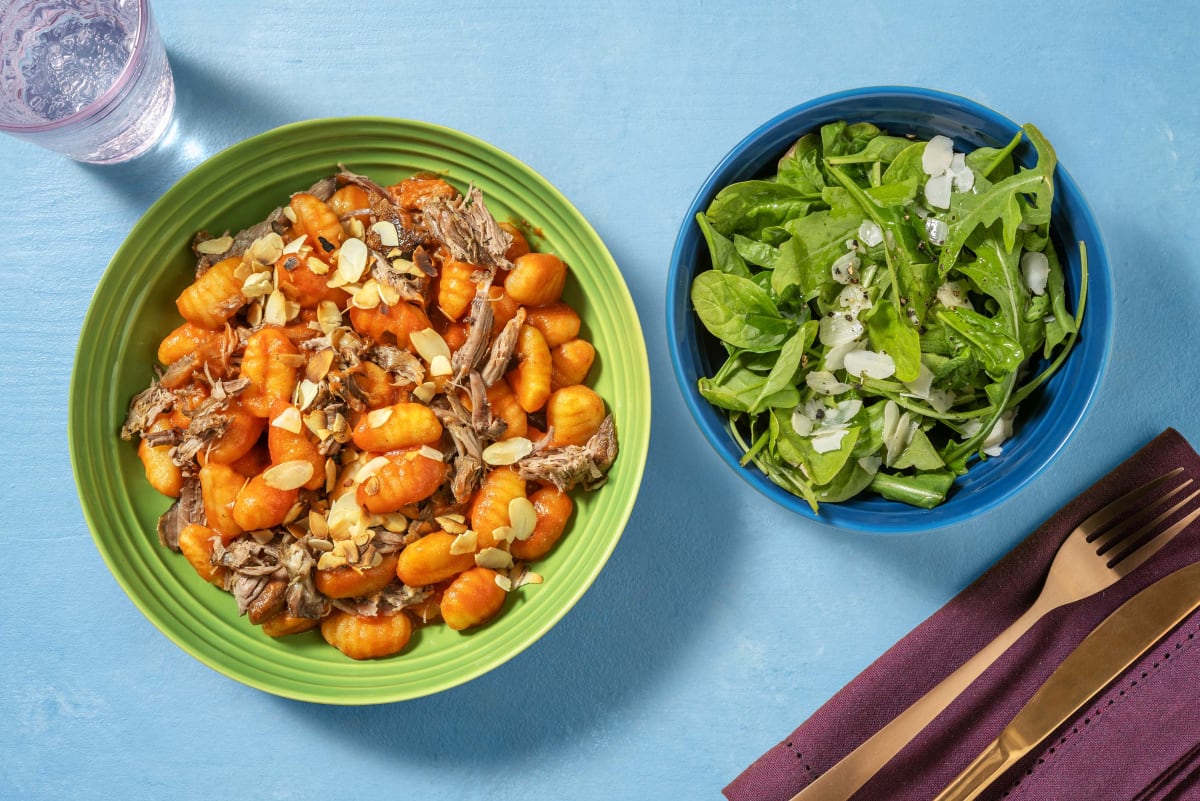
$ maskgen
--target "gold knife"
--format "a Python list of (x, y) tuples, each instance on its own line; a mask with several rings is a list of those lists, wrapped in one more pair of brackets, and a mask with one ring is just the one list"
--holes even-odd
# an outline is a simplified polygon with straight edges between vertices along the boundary
[(935, 801), (969, 801), (978, 797), (992, 782), (1050, 735), (1200, 606), (1200, 562), (1181, 569), (1161, 579), (1132, 597), (1098, 625), (1057, 668), (994, 741), (938, 795)]

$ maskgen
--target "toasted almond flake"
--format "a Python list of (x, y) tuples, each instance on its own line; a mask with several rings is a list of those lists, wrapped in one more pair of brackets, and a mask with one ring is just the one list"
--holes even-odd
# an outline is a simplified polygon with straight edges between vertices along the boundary
[(299, 519), (300, 515), (306, 511), (307, 507), (307, 503), (302, 501), (297, 501), (291, 508), (285, 516), (283, 523), (284, 526), (289, 526)]
[(372, 428), (377, 428), (386, 424), (388, 420), (392, 417), (394, 410), (392, 406), (386, 406), (371, 411), (367, 414), (366, 419), (368, 426)]
[(275, 288), (271, 273), (253, 273), (246, 278), (242, 285), (242, 293), (246, 298), (251, 299), (265, 296), (270, 294)]
[(347, 420), (342, 414), (337, 413), (330, 422), (330, 435), (337, 441), (343, 444), (349, 441), (352, 435), (352, 431)]
[(391, 265), (393, 269), (402, 274), (423, 275), (411, 260), (401, 258), (391, 259)]
[(315, 275), (327, 275), (330, 269), (328, 264), (322, 260), (314, 256), (310, 256), (306, 261), (306, 264), (310, 271)]
[(311, 538), (306, 541), (311, 549), (324, 553), (331, 552), (333, 548), (333, 543), (325, 539), (317, 538)]
[(261, 324), (263, 316), (264, 306), (261, 300), (255, 300), (248, 305), (246, 315), (247, 321), (251, 327), (256, 327)]
[(284, 304), (286, 321), (290, 321), (296, 319), (299, 315), (301, 311), (301, 307), (299, 303), (285, 298), (285, 302)]
[(305, 376), (306, 380), (315, 383), (319, 382), (327, 376), (333, 362), (335, 354), (331, 348), (323, 348), (315, 353), (306, 366)]
[(268, 486), (283, 491), (298, 489), (311, 479), (314, 473), (314, 468), (311, 462), (304, 460), (290, 460), (273, 466), (264, 471), (263, 478)]
[(451, 352), (443, 337), (432, 328), (426, 328), (410, 333), (409, 341), (414, 350), (427, 362), (432, 362), (438, 355), (447, 359), (451, 358)]
[(265, 544), (271, 541), (274, 537), (274, 532), (268, 529), (261, 529), (248, 532), (259, 544)]
[(544, 579), (542, 575), (533, 571), (527, 569), (522, 571), (515, 583), (515, 588), (527, 585), (539, 585), (543, 583)]
[(373, 458), (362, 464), (354, 474), (354, 479), (355, 483), (361, 483), (375, 476), (377, 472), (389, 463), (389, 459), (384, 456), (378, 456)]
[(332, 493), (336, 487), (338, 470), (338, 464), (331, 458), (327, 458), (325, 465), (326, 478), (325, 487), (326, 493)]
[(526, 497), (520, 496), (509, 501), (508, 508), (510, 523), (515, 539), (522, 541), (526, 540), (532, 535), (538, 520), (536, 509), (530, 500)]
[(356, 217), (350, 219), (347, 224), (347, 229), (351, 236), (361, 239), (365, 236), (366, 229), (363, 223)]
[(332, 570), (344, 566), (348, 563), (342, 554), (331, 552), (322, 554), (317, 563), (317, 568), (323, 570)]
[(451, 361), (448, 357), (437, 355), (430, 363), (430, 375), (434, 377), (450, 376), (453, 372)]
[(395, 225), (389, 221), (380, 221), (375, 223), (371, 226), (370, 230), (379, 236), (382, 247), (387, 248), (396, 248), (399, 244), (399, 240), (398, 231)]
[(365, 548), (372, 539), (372, 535), (369, 529), (363, 529), (365, 530), (355, 532), (350, 538), (353, 543), (361, 549)]
[(329, 533), (334, 539), (341, 541), (349, 538), (354, 532), (366, 527), (366, 521), (362, 509), (358, 506), (355, 492), (348, 492), (338, 498), (330, 508), (327, 517)]
[(295, 212), (290, 205), (283, 208), (283, 214), (293, 223), (297, 222), (297, 217)]
[(361, 486), (366, 496), (377, 496), (382, 489), (380, 480), (377, 476), (373, 475), (362, 481)]
[(477, 566), (488, 568), (495, 570), (505, 570), (512, 566), (513, 562), (511, 554), (506, 551), (499, 548), (491, 547), (483, 549), (476, 554), (475, 561)]
[(320, 392), (320, 385), (306, 378), (298, 382), (294, 400), (297, 407), (301, 410), (307, 410), (316, 399)]
[(462, 515), (444, 515), (435, 517), (435, 521), (440, 525), (443, 530), (450, 534), (459, 535), (467, 530), (465, 519)]
[(325, 300), (318, 303), (317, 314), (317, 321), (324, 333), (329, 334), (342, 324), (342, 314), (338, 306), (335, 302), (329, 300)]
[(338, 251), (337, 260), (337, 273), (348, 283), (357, 283), (362, 276), (367, 266), (369, 255), (368, 249), (363, 241), (355, 236), (345, 240)]
[(502, 541), (506, 543), (511, 544), (515, 538), (515, 532), (511, 526), (498, 526), (493, 529), (492, 536), (497, 542)]
[(309, 512), (308, 521), (309, 530), (312, 535), (318, 538), (324, 538), (328, 536), (329, 530), (325, 516), (321, 513), (313, 510)]
[(270, 293), (265, 305), (263, 320), (264, 324), (281, 326), (286, 325), (287, 319), (287, 302), (286, 298), (280, 290), (276, 289)]
[(196, 251), (201, 254), (208, 255), (220, 255), (226, 253), (232, 247), (233, 239), (229, 234), (219, 237), (203, 241), (196, 245)]
[(246, 253), (246, 258), (263, 265), (274, 264), (283, 254), (284, 242), (279, 234), (272, 232), (252, 242)]
[(376, 282), (379, 297), (382, 303), (388, 306), (394, 306), (400, 303), (402, 299), (400, 292), (397, 288), (385, 283)]
[(405, 533), (408, 529), (409, 525), (409, 521), (407, 517), (401, 513), (397, 512), (376, 515), (372, 518), (371, 525), (381, 527), (390, 532), (395, 533)]
[(444, 461), (445, 455), (443, 452), (427, 444), (426, 445), (422, 445), (418, 452), (423, 457), (436, 461)]
[(282, 254), (287, 255), (297, 254), (302, 250), (306, 243), (307, 239), (307, 234), (301, 234), (301, 235), (291, 240), (284, 245)]
[(278, 415), (271, 421), (270, 425), (295, 434), (301, 433), (303, 422), (299, 410), (294, 406), (289, 406)]
[(449, 550), (452, 555), (458, 555), (475, 552), (478, 546), (478, 539), (477, 534), (474, 530), (466, 529), (457, 535), (451, 544)]
[(508, 576), (498, 573), (494, 578), (496, 585), (506, 592), (510, 592), (513, 587), (512, 581)]
[(436, 384), (430, 381), (426, 381), (415, 388), (412, 392), (413, 397), (423, 403), (429, 403), (435, 397), (437, 389)]
[(366, 310), (377, 308), (382, 302), (382, 298), (379, 291), (377, 282), (372, 278), (356, 290), (353, 295), (351, 301), (352, 305), (358, 308)]
[(513, 437), (508, 439), (496, 441), (483, 450), (482, 456), (485, 463), (494, 466), (512, 465), (532, 452), (533, 444), (530, 440), (524, 437)]

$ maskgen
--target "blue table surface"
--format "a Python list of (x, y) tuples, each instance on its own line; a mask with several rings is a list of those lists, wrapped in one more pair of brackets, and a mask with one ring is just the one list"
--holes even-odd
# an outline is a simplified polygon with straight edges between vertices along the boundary
[[(646, 3), (618, 0), (367, 3), (154, 0), (177, 81), (179, 105), (171, 138), (145, 158), (124, 166), (89, 167), (1, 136), (0, 247), (0, 402), (9, 432), (0, 441), (0, 530), (7, 553), (0, 623), (0, 799), (273, 799), (404, 797), (431, 799), (614, 799), (709, 798), (887, 648), (964, 587), (1054, 510), (1169, 425), (1200, 443), (1194, 339), (1200, 286), (1200, 114), (1195, 95), (1200, 12), (1187, 3), (1044, 3), (1023, 11), (1011, 3)], [(653, 434), (640, 497), (614, 556), (581, 602), (541, 641), (491, 674), (430, 698), (373, 707), (328, 707), (285, 700), (243, 686), (201, 665), (158, 632), (123, 594), (93, 545), (75, 494), (66, 436), (68, 388), (77, 338), (95, 286), (130, 226), (174, 181), (207, 157), (251, 135), (297, 120), (343, 115), (404, 116), (458, 128), (510, 152), (553, 182), (592, 222), (623, 271), (643, 323), (653, 382)], [(683, 212), (716, 162), (751, 129), (794, 104), (838, 89), (905, 83), (963, 94), (1044, 131), (1095, 209), (1112, 259), (1118, 308), (1112, 358), (1093, 411), (1053, 466), (1017, 497), (973, 522), (919, 536), (891, 538), (841, 532), (796, 517), (760, 499), (715, 456), (689, 417), (669, 365), (664, 324), (666, 270)]]

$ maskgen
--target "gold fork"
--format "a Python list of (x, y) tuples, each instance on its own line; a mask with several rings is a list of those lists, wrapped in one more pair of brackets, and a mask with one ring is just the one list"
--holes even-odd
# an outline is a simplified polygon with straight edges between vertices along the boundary
[(1029, 609), (980, 651), (885, 726), (797, 794), (790, 801), (846, 801), (957, 698), (973, 682), (1038, 621), (1050, 611), (1092, 595), (1114, 584), (1148, 559), (1200, 515), (1200, 507), (1163, 529), (1172, 516), (1200, 495), (1198, 489), (1147, 521), (1148, 517), (1194, 482), (1189, 478), (1168, 487), (1184, 470), (1178, 467), (1125, 494), (1087, 518), (1068, 535), (1053, 559), (1041, 592)]

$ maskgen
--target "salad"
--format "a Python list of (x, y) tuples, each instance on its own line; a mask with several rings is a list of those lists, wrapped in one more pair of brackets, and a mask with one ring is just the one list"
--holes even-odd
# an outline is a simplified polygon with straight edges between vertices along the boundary
[[(742, 463), (756, 465), (776, 484), (807, 501), (812, 508), (869, 493), (927, 509), (944, 502), (956, 478), (979, 461), (999, 456), (1013, 431), (1020, 405), (1061, 367), (1077, 338), (1086, 303), (1086, 253), (1081, 242), (1082, 276), (1076, 308), (1071, 310), (1063, 270), (1049, 234), (1057, 156), (1039, 129), (1027, 124), (1007, 145), (958, 152), (949, 138), (893, 136), (871, 123), (838, 121), (802, 136), (779, 160), (774, 175), (724, 187), (697, 220), (708, 246), (713, 266), (694, 278), (690, 298), (701, 322), (722, 344), (728, 357), (715, 373), (698, 380), (701, 396), (729, 414), (731, 432), (745, 452)], [(1037, 156), (1033, 166), (1020, 166), (1012, 153), (1027, 138)]]

